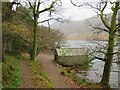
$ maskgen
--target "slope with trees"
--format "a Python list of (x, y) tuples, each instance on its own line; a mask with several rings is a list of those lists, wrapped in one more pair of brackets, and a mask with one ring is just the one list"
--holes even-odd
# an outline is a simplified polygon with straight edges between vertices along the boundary
[[(16, 1), (17, 2), (6, 2), (2, 3), (2, 39), (3, 40), (2, 44), (3, 48), (2, 53), (3, 57), (2, 61), (3, 69), (2, 67), (3, 71), (2, 75), (3, 77), (3, 87), (19, 87), (20, 85), (21, 79), (22, 75), (21, 77), (20, 62), (20, 60), (23, 59), (21, 55), (24, 51), (30, 54), (33, 49), (31, 50), (33, 43), (33, 30), (34, 20), (31, 11), (28, 7), (26, 7), (20, 3)], [(38, 23), (37, 25), (38, 29), (37, 36), (36, 35), (38, 44), (38, 49), (40, 48), (41, 51), (42, 47), (43, 45), (44, 47), (44, 43), (41, 43), (44, 41), (41, 36), (44, 34), (46, 35), (44, 37), (46, 41), (51, 41), (51, 43), (46, 42), (48, 46), (52, 46), (55, 41), (60, 41), (62, 38), (62, 34), (61, 33), (56, 31), (57, 30), (51, 30), (47, 27), (43, 27), (45, 28), (41, 30), (41, 27), (43, 26), (38, 26)], [(58, 35), (58, 38), (53, 39), (53, 35), (57, 37)], [(17, 6), (16, 7), (15, 6), (13, 10), (13, 5)], [(38, 53), (40, 52), (38, 51), (37, 51)], [(33, 64), (35, 63), (34, 61)], [(39, 42), (40, 41), (40, 44)], [(13, 64), (15, 65), (12, 65)], [(14, 79), (15, 78), (17, 79)]]

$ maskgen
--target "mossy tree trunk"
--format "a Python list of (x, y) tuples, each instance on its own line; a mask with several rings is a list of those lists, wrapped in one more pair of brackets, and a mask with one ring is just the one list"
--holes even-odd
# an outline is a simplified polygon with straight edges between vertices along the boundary
[(111, 31), (109, 36), (108, 47), (106, 56), (105, 61), (104, 69), (103, 74), (101, 81), (101, 84), (108, 85), (109, 85), (110, 74), (111, 70), (111, 66), (113, 57), (114, 45), (114, 39), (115, 35), (114, 31)]
[[(111, 66), (113, 58), (114, 53), (113, 55), (114, 51), (114, 43), (115, 39), (116, 27), (116, 22), (117, 18), (115, 17), (117, 17), (117, 13), (119, 9), (119, 2), (115, 2), (115, 8), (114, 8), (111, 20), (111, 24), (109, 28), (109, 38), (108, 43), (107, 54), (104, 56), (106, 56), (105, 59), (105, 63), (103, 73), (103, 75), (100, 83), (105, 85), (109, 85), (110, 75), (111, 70)], [(105, 23), (104, 21), (103, 23)]]
[(32, 52), (33, 50), (31, 59), (36, 61), (37, 49), (37, 34), (36, 36), (37, 31), (38, 19), (37, 15), (36, 14), (34, 10), (34, 23), (33, 36), (33, 48)]
[[(38, 19), (41, 13), (47, 12), (46, 11), (51, 13), (51, 11), (54, 7), (55, 3), (59, 0), (55, 0), (51, 2), (50, 6), (43, 8), (45, 9), (40, 10), (41, 3), (42, 5), (44, 1), (44, 3), (48, 1), (36, 0), (34, 0), (34, 4), (33, 2), (29, 2), (31, 1), (29, 0), (28, 1), (30, 8), (32, 11), (34, 19), (34, 24), (33, 28), (34, 26), (33, 33), (33, 41), (32, 48), (30, 52), (30, 55), (32, 60), (36, 60), (37, 52), (37, 33), (38, 23)], [(50, 19), (43, 21), (42, 22), (48, 21)]]

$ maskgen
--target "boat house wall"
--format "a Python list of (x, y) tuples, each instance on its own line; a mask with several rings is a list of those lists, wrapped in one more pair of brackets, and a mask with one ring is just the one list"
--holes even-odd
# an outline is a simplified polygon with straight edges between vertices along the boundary
[(78, 65), (83, 61), (81, 60), (84, 60), (86, 56), (85, 54), (85, 50), (82, 48), (56, 48), (54, 52), (54, 60), (60, 64), (67, 66)]

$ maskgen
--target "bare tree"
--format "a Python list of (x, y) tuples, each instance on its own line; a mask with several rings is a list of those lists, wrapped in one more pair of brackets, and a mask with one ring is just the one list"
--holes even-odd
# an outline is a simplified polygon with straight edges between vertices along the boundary
[(33, 45), (31, 59), (36, 60), (37, 50), (37, 34), (36, 34), (38, 29), (38, 25), (39, 23), (48, 22), (49, 27), (50, 26), (49, 21), (53, 19), (54, 18), (51, 18), (38, 22), (38, 20), (42, 13), (43, 15), (45, 12), (49, 12), (49, 16), (51, 17), (53, 12), (55, 12), (58, 8), (58, 7), (62, 5), (60, 4), (62, 4), (60, 0), (47, 0), (49, 1), (45, 0), (35, 0), (33, 1), (27, 0), (29, 4), (30, 8), (32, 11), (33, 16), (34, 20), (34, 24), (33, 35)]
[[(93, 8), (100, 18), (103, 24), (106, 28), (104, 28), (104, 29), (100, 27), (94, 28), (95, 29), (99, 29), (99, 30), (107, 32), (109, 36), (108, 37), (108, 44), (106, 48), (107, 48), (106, 52), (100, 51), (99, 52), (99, 53), (103, 53), (105, 54), (104, 58), (98, 57), (95, 58), (102, 60), (103, 61), (105, 61), (104, 69), (103, 71), (103, 75), (100, 83), (105, 85), (109, 85), (110, 76), (111, 66), (113, 59), (114, 54), (116, 54), (116, 52), (114, 52), (115, 40), (116, 34), (120, 28), (120, 26), (118, 22), (117, 21), (117, 15), (118, 11), (120, 8), (120, 2), (116, 1), (117, 2), (111, 2), (106, 0), (104, 1), (93, 3), (94, 2), (90, 3), (92, 2), (86, 3), (83, 4), (91, 7), (92, 8)], [(108, 21), (105, 14), (104, 14), (106, 7), (107, 9), (108, 4), (109, 2), (112, 6), (111, 5), (112, 14), (110, 22)], [(82, 5), (84, 5), (80, 3), (80, 5), (76, 5), (73, 0), (70, 0), (73, 4), (74, 5), (78, 7), (80, 7)]]

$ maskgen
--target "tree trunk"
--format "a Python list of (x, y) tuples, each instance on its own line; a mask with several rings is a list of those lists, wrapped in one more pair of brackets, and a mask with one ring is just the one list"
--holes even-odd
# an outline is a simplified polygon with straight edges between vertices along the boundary
[(111, 70), (111, 66), (113, 57), (114, 47), (114, 38), (115, 34), (114, 31), (111, 31), (109, 37), (108, 44), (107, 55), (106, 53), (105, 64), (103, 74), (101, 82), (101, 84), (108, 85), (109, 85), (110, 74)]
[(119, 2), (115, 2), (115, 8), (112, 15), (111, 22), (111, 26), (109, 32), (109, 36), (108, 45), (107, 54), (104, 56), (106, 56), (105, 59), (105, 64), (103, 72), (103, 75), (101, 80), (101, 84), (108, 85), (109, 85), (110, 76), (111, 68), (112, 60), (113, 60), (114, 46), (115, 33), (116, 25), (116, 19), (117, 13), (119, 9), (118, 10), (119, 4)]
[(36, 61), (37, 48), (37, 37), (36, 33), (37, 31), (37, 27), (38, 19), (36, 15), (34, 15), (34, 23), (33, 36), (33, 48), (31, 60), (32, 59)]

